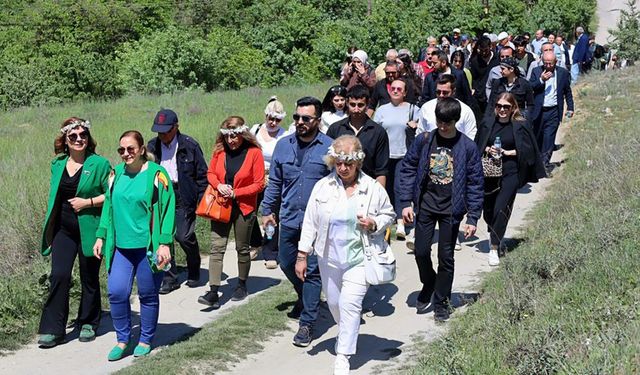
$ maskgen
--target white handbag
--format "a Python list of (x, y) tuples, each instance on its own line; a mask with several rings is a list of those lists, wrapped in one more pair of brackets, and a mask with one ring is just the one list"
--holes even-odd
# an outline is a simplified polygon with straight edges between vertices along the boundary
[[(396, 260), (390, 246), (385, 241), (384, 252), (380, 252), (370, 245), (370, 241), (369, 236), (363, 233), (362, 236), (362, 240), (364, 248), (364, 256), (365, 278), (368, 284), (375, 285), (379, 285), (389, 283), (395, 280), (396, 274)], [(384, 242), (384, 237), (381, 238)]]

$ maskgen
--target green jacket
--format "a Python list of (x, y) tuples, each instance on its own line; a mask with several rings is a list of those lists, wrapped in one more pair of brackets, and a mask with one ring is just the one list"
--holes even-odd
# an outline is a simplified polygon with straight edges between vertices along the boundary
[[(173, 256), (173, 242), (175, 231), (175, 198), (172, 185), (165, 169), (156, 163), (147, 161), (148, 179), (146, 197), (148, 219), (151, 233), (147, 255), (149, 263), (153, 272), (159, 272), (152, 260), (160, 244), (169, 245)], [(109, 185), (98, 228), (95, 236), (104, 240), (102, 252), (107, 270), (110, 270), (115, 248), (115, 230), (113, 222), (113, 211), (111, 203), (111, 194), (115, 185), (124, 172), (124, 162), (115, 167), (112, 175), (109, 179)]]
[[(46, 256), (51, 253), (51, 245), (55, 235), (55, 230), (61, 206), (57, 198), (60, 183), (69, 155), (59, 155), (51, 162), (51, 178), (47, 212), (45, 218), (42, 237), (41, 253)], [(106, 193), (108, 186), (108, 179), (111, 168), (108, 160), (96, 154), (88, 154), (83, 165), (76, 195), (81, 198), (91, 198)], [(85, 256), (93, 256), (93, 247), (96, 239), (95, 235), (100, 219), (101, 207), (90, 207), (82, 210), (77, 214), (80, 232), (82, 251)]]

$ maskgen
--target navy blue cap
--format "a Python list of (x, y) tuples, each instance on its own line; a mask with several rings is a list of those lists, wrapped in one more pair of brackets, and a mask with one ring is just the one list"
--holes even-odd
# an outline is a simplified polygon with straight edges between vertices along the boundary
[(178, 118), (176, 113), (170, 109), (162, 109), (156, 114), (153, 125), (151, 130), (154, 132), (163, 133), (168, 132), (172, 129), (174, 125), (178, 123)]

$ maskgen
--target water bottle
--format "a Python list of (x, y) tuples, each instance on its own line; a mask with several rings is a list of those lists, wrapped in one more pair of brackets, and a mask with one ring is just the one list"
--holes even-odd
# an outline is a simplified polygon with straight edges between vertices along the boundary
[(272, 223), (268, 223), (265, 228), (265, 232), (267, 239), (268, 240), (272, 240), (273, 236), (275, 233), (275, 227)]
[(501, 149), (502, 147), (501, 142), (501, 138), (498, 136), (496, 136), (494, 141), (494, 145), (493, 146), (498, 150), (498, 154), (493, 157), (496, 159), (502, 158), (501, 157)]
[[(148, 257), (152, 257), (152, 262), (156, 267), (157, 268), (158, 264), (157, 253), (155, 253), (155, 254), (150, 251), (148, 251), (147, 254)], [(166, 272), (170, 270), (171, 268), (171, 264), (172, 263), (168, 262), (166, 264), (161, 270)]]

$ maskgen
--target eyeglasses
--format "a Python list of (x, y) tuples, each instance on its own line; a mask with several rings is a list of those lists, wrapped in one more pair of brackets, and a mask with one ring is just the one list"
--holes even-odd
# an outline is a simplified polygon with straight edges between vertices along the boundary
[(402, 87), (392, 87), (394, 86), (390, 87), (390, 91), (393, 92), (401, 92), (405, 89)]
[(451, 93), (451, 91), (447, 90), (436, 90), (436, 95), (449, 96)]
[(292, 116), (294, 121), (297, 122), (301, 119), (304, 123), (308, 123), (317, 118), (318, 117), (305, 115), (300, 115), (296, 113)]
[(350, 102), (349, 105), (349, 107), (354, 108), (363, 108), (367, 105), (364, 103), (354, 103)]
[(339, 161), (339, 160), (335, 162), (336, 167), (340, 166), (344, 166), (349, 167), (353, 166), (357, 163), (356, 162), (350, 161), (351, 162), (343, 161)]
[(125, 151), (130, 155), (134, 155), (137, 149), (137, 148), (133, 146), (129, 146), (127, 147), (119, 147), (117, 150), (118, 154), (121, 156), (123, 156), (125, 152)]
[(513, 105), (507, 104), (496, 104), (495, 108), (498, 110), (511, 110), (512, 106)]
[(83, 140), (87, 140), (88, 138), (88, 133), (85, 131), (78, 133), (71, 133), (67, 135), (68, 140), (75, 143), (76, 142), (80, 139)]
[(274, 117), (268, 117), (268, 121), (272, 121), (273, 122), (278, 123), (282, 121), (282, 119)]

